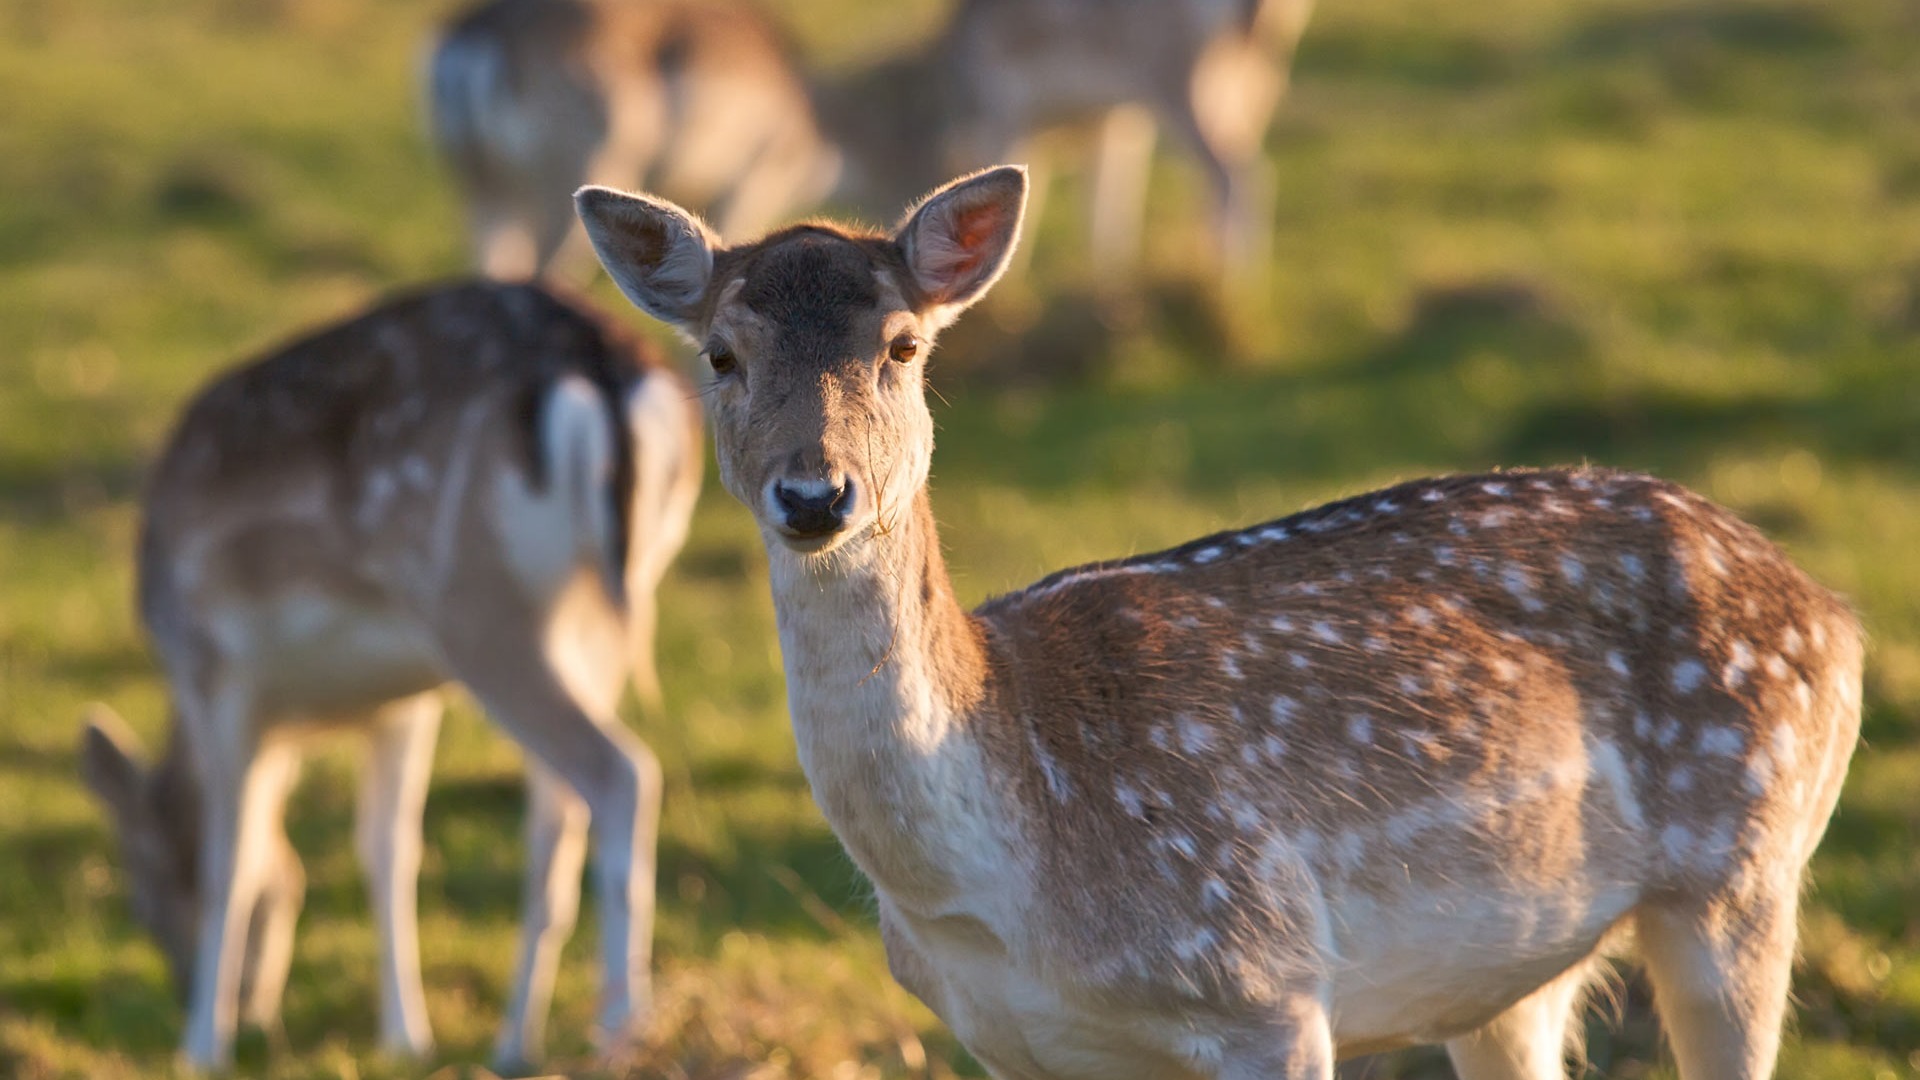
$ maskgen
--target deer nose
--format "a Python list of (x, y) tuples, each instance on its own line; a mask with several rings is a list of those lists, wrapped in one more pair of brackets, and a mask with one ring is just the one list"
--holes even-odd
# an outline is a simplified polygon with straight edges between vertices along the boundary
[(774, 500), (784, 518), (787, 532), (803, 538), (816, 538), (831, 535), (843, 528), (853, 507), (854, 488), (851, 480), (836, 482), (824, 480), (777, 480), (773, 486)]

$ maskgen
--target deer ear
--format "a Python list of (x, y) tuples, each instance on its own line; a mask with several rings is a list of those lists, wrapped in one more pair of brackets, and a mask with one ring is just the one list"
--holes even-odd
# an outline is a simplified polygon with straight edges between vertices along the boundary
[(689, 331), (712, 278), (715, 237), (694, 215), (668, 201), (597, 186), (582, 187), (574, 196), (576, 210), (598, 257), (622, 292), (647, 314)]
[(145, 771), (141, 761), (138, 738), (117, 714), (107, 706), (95, 703), (84, 711), (85, 726), (80, 752), (80, 771), (83, 782), (110, 808), (123, 814), (134, 807)]
[(910, 213), (896, 235), (915, 283), (933, 308), (949, 308), (951, 317), (979, 299), (1004, 271), (1017, 242), (1028, 186), (1025, 166), (999, 166), (953, 181), (924, 198)]

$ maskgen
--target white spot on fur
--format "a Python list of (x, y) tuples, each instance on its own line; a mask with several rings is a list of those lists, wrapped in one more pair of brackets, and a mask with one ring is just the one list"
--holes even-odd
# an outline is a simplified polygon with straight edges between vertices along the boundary
[(1431, 625), (1433, 621), (1432, 613), (1424, 606), (1415, 605), (1407, 609), (1407, 617), (1409, 621), (1418, 626), (1425, 627)]
[(1169, 835), (1167, 842), (1172, 848), (1188, 859), (1194, 859), (1197, 855), (1197, 847), (1192, 837), (1184, 832), (1176, 831)]
[(1240, 680), (1245, 677), (1235, 656), (1232, 652), (1222, 653), (1221, 666), (1223, 672), (1229, 679)]
[(1277, 736), (1270, 734), (1264, 737), (1261, 744), (1263, 753), (1268, 761), (1272, 763), (1277, 763), (1285, 757), (1287, 752), (1287, 743)]
[(1407, 674), (1400, 674), (1397, 679), (1397, 685), (1401, 694), (1408, 697), (1417, 697), (1425, 692), (1425, 688), (1417, 677)]
[(1269, 526), (1259, 530), (1257, 535), (1262, 541), (1271, 542), (1280, 542), (1289, 539), (1289, 531), (1283, 527), (1275, 526)]
[(1182, 715), (1176, 721), (1179, 744), (1184, 753), (1195, 754), (1212, 748), (1215, 742), (1213, 730), (1203, 722), (1190, 715)]
[(1197, 564), (1205, 564), (1210, 563), (1218, 559), (1225, 553), (1223, 549), (1217, 546), (1210, 546), (1194, 552), (1193, 561)]
[(1781, 646), (1786, 655), (1797, 657), (1803, 649), (1804, 641), (1800, 631), (1794, 627), (1788, 627), (1783, 633)]
[(1617, 650), (1609, 650), (1606, 654), (1606, 663), (1608, 668), (1617, 676), (1624, 678), (1630, 676), (1630, 670), (1622, 653)]
[(1674, 768), (1668, 777), (1668, 786), (1674, 793), (1685, 793), (1693, 789), (1694, 775), (1691, 768), (1683, 764)]
[(1282, 633), (1290, 633), (1295, 631), (1296, 625), (1290, 617), (1283, 614), (1273, 616), (1269, 624), (1272, 630)]
[(1543, 611), (1546, 605), (1534, 594), (1532, 576), (1526, 568), (1517, 564), (1509, 564), (1502, 572), (1501, 579), (1504, 588), (1519, 601), (1524, 610), (1531, 612)]
[(1439, 545), (1432, 550), (1436, 563), (1443, 566), (1453, 566), (1456, 556), (1456, 549), (1449, 545)]
[(1618, 747), (1610, 741), (1600, 739), (1593, 748), (1591, 757), (1594, 770), (1607, 785), (1625, 824), (1636, 831), (1645, 827), (1645, 820), (1633, 785), (1631, 772), (1624, 757)]
[(1327, 620), (1320, 620), (1313, 623), (1311, 631), (1315, 638), (1327, 644), (1339, 643), (1342, 639), (1340, 633)]
[(1310, 666), (1310, 661), (1304, 654), (1297, 652), (1288, 653), (1291, 666), (1297, 669), (1303, 670)]
[(1193, 933), (1177, 940), (1174, 947), (1176, 954), (1180, 959), (1190, 961), (1197, 959), (1214, 948), (1217, 943), (1217, 936), (1213, 930), (1206, 928), (1200, 928)]
[(1437, 489), (1427, 489), (1421, 493), (1422, 500), (1429, 503), (1441, 501), (1445, 497), (1444, 492)]
[(1382, 499), (1373, 503), (1373, 508), (1375, 512), (1383, 514), (1393, 514), (1399, 512), (1399, 506), (1388, 500)]
[(1698, 745), (1701, 752), (1712, 756), (1731, 757), (1738, 755), (1744, 747), (1745, 741), (1741, 734), (1734, 729), (1723, 725), (1712, 725), (1703, 730), (1699, 736)]
[(1645, 577), (1646, 570), (1644, 560), (1636, 554), (1630, 553), (1624, 553), (1619, 558), (1619, 564), (1623, 572), (1630, 578), (1637, 581)]
[(1675, 690), (1683, 694), (1690, 694), (1699, 689), (1706, 677), (1706, 668), (1696, 660), (1688, 659), (1675, 664), (1672, 671), (1672, 684)]
[(1270, 712), (1274, 722), (1282, 725), (1289, 724), (1294, 720), (1297, 710), (1297, 701), (1289, 695), (1279, 695), (1274, 698), (1270, 707)]
[(1350, 718), (1347, 727), (1348, 735), (1353, 741), (1364, 744), (1371, 744), (1373, 733), (1371, 718), (1364, 714), (1359, 714)]
[(1679, 864), (1691, 861), (1695, 840), (1691, 831), (1685, 827), (1677, 824), (1666, 826), (1661, 835), (1662, 847), (1669, 860), (1674, 863)]
[(1583, 565), (1577, 558), (1570, 554), (1563, 554), (1559, 556), (1558, 564), (1561, 575), (1569, 584), (1578, 585), (1583, 581), (1585, 576), (1585, 569)]
[(1127, 815), (1136, 819), (1144, 817), (1144, 802), (1140, 792), (1124, 781), (1116, 781), (1114, 791), (1116, 801)]
[(1745, 640), (1735, 640), (1731, 646), (1731, 656), (1723, 668), (1721, 675), (1722, 682), (1729, 688), (1737, 688), (1745, 682), (1746, 672), (1754, 666), (1754, 656), (1750, 646)]
[(1783, 657), (1776, 653), (1768, 656), (1764, 666), (1769, 676), (1776, 679), (1784, 679), (1790, 674), (1790, 667)]
[(1508, 493), (1508, 487), (1505, 483), (1495, 482), (1483, 483), (1483, 490), (1489, 494), (1499, 497), (1505, 497)]

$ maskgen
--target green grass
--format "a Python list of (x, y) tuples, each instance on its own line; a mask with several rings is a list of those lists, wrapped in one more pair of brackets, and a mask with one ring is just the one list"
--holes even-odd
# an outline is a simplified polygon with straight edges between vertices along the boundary
[[(942, 346), (936, 500), (962, 595), (977, 599), (1074, 561), (1138, 551), (1426, 471), (1589, 459), (1677, 477), (1752, 517), (1861, 608), (1873, 634), (1866, 738), (1816, 870), (1784, 1075), (1833, 1079), (1920, 1074), (1920, 558), (1920, 17), (1906, 0), (1506, 0), (1450, 5), (1340, 0), (1317, 13), (1271, 146), (1281, 185), (1267, 294), (1221, 317), (1170, 269), (1120, 313), (1093, 305), (1068, 175), (1041, 232), (1026, 300), (973, 314)], [(158, 955), (130, 924), (105, 824), (74, 775), (79, 705), (106, 698), (155, 740), (163, 691), (130, 616), (130, 545), (140, 470), (187, 394), (218, 367), (397, 285), (462, 269), (460, 215), (418, 132), (414, 67), (425, 30), (448, 4), (359, 0), (0, 0), (0, 573), (0, 1074), (137, 1076), (169, 1069), (180, 1022)], [(715, 488), (663, 599), (667, 716), (640, 724), (669, 767), (662, 849), (658, 1041), (645, 1075), (877, 1076), (979, 1074), (928, 1014), (888, 982), (862, 888), (811, 804), (786, 725), (762, 556), (746, 515)], [(431, 795), (421, 901), (428, 1004), (448, 1062), (481, 1060), (502, 1006), (518, 897), (519, 779), (514, 751), (465, 708), (446, 727)], [(424, 1069), (374, 1058), (373, 937), (350, 844), (352, 747), (311, 766), (290, 823), (312, 880), (287, 1001), (287, 1047), (242, 1039), (242, 1071), (278, 1077), (419, 1075)], [(942, 5), (784, 1), (800, 41), (825, 63), (848, 64), (925, 31)], [(1592, 1059), (1608, 1077), (1671, 1076), (1631, 984), (1621, 1024), (1596, 1023)], [(1156, 178), (1154, 265), (1177, 269), (1196, 250), (1191, 171), (1173, 161)], [(552, 1025), (556, 1051), (580, 1061), (593, 995), (590, 919), (569, 951)], [(1428, 1053), (1354, 1066), (1371, 1077), (1442, 1075)]]

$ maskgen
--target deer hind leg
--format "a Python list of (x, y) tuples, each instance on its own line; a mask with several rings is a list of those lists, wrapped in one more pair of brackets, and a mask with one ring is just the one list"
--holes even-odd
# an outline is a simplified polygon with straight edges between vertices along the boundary
[(433, 1040), (421, 984), (417, 920), (417, 881), (422, 852), (422, 813), (443, 708), (438, 693), (429, 692), (389, 704), (374, 717), (357, 815), (357, 850), (367, 871), (370, 899), (382, 945), (380, 1040), (384, 1050), (424, 1057), (433, 1050)]
[(527, 848), (521, 949), (504, 1026), (494, 1052), (495, 1066), (503, 1072), (518, 1072), (543, 1056), (545, 1023), (561, 951), (572, 931), (577, 916), (589, 818), (587, 805), (560, 779), (534, 759), (528, 759), (529, 806), (526, 830)]
[(1155, 119), (1149, 110), (1136, 106), (1122, 106), (1109, 111), (1100, 124), (1090, 207), (1089, 245), (1096, 267), (1132, 272), (1139, 265), (1147, 193), (1157, 132)]
[(1566, 1058), (1570, 1043), (1568, 1036), (1584, 990), (1594, 972), (1595, 960), (1581, 963), (1513, 1005), (1481, 1028), (1446, 1042), (1447, 1053), (1461, 1080), (1566, 1080)]
[(258, 901), (254, 907), (247, 934), (246, 961), (242, 973), (241, 1017), (244, 1022), (266, 1030), (277, 1039), (282, 1036), (281, 1007), (293, 952), (293, 936), (304, 901), (306, 879), (303, 864), (282, 830), (275, 839), (271, 870), (264, 876)]
[[(648, 1008), (651, 934), (654, 904), (654, 858), (662, 782), (660, 766), (645, 744), (620, 725), (613, 709), (626, 674), (624, 630), (616, 618), (594, 618), (580, 625), (562, 615), (551, 618), (497, 611), (452, 614), (443, 643), (454, 672), (483, 704), (491, 719), (584, 801), (596, 831), (593, 866), (601, 924), (604, 989), (599, 1019), (601, 1041), (610, 1048), (620, 1048), (636, 1034)], [(548, 856), (558, 865), (564, 851)]]
[(281, 820), (286, 797), (298, 775), (298, 754), (289, 745), (257, 742), (252, 689), (236, 677), (215, 677), (206, 694), (182, 695), (181, 718), (191, 728), (202, 787), (202, 831), (198, 870), (200, 903), (187, 1022), (182, 1043), (183, 1056), (195, 1067), (218, 1070), (230, 1065), (247, 947), (246, 935), (281, 838)]
[(1655, 1006), (1672, 1044), (1682, 1080), (1761, 1080), (1772, 1075), (1787, 1002), (1796, 935), (1797, 881), (1741, 897), (1717, 897), (1695, 907), (1650, 907), (1635, 917), (1640, 949), (1653, 986)]
[(1217, 235), (1217, 252), (1225, 270), (1243, 277), (1263, 269), (1270, 254), (1274, 190), (1273, 171), (1261, 152), (1265, 135), (1285, 84), (1282, 72), (1251, 43), (1224, 38), (1200, 57), (1186, 85), (1163, 106), (1171, 125), (1200, 161), (1212, 191)]

